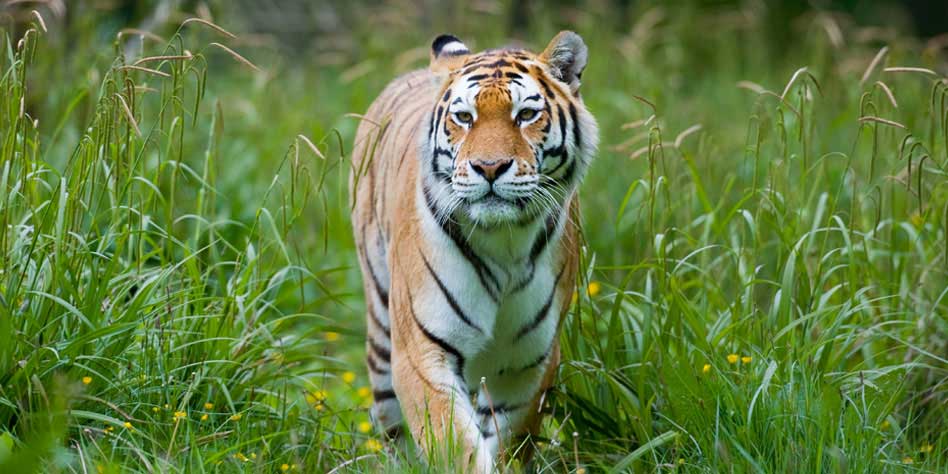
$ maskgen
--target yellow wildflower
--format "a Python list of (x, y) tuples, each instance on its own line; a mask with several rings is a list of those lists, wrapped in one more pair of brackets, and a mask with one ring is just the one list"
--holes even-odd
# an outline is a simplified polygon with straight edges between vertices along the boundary
[(242, 462), (248, 462), (249, 460), (244, 454), (240, 453), (236, 453), (233, 457)]
[(323, 411), (324, 409), (324, 405), (320, 403), (319, 403), (314, 406), (314, 408), (318, 411)]
[(902, 459), (902, 463), (905, 464), (912, 464), (914, 463), (914, 459), (911, 457), (907, 456)]
[(110, 432), (114, 431), (114, 426), (107, 426), (105, 430), (106, 432)]
[(200, 418), (201, 421), (205, 421), (208, 420), (209, 416), (208, 414), (203, 414)]
[(356, 377), (356, 373), (349, 371), (342, 373), (342, 378), (345, 383), (350, 384), (355, 381)]
[(925, 443), (927, 444), (922, 445), (920, 449), (920, 453), (926, 454), (930, 453), (933, 451), (933, 447), (934, 446), (929, 443)]
[(175, 411), (173, 415), (174, 420), (177, 421), (186, 418), (187, 416), (186, 412), (182, 411)]
[(588, 295), (592, 297), (593, 296), (595, 296), (600, 293), (601, 289), (601, 285), (599, 282), (595, 281), (591, 281), (588, 285), (587, 290)]
[(288, 471), (290, 468), (289, 464), (284, 463), (284, 464), (281, 465), (280, 468), (281, 471)]
[(311, 393), (306, 394), (305, 398), (308, 404), (316, 404), (327, 399), (327, 392), (323, 390), (318, 390)]
[(156, 406), (152, 408), (152, 411), (156, 413), (159, 412), (160, 409)]
[(374, 439), (368, 439), (365, 443), (365, 447), (370, 451), (378, 451), (382, 449), (382, 445), (378, 440)]
[(370, 431), (372, 427), (370, 422), (365, 421), (361, 422), (360, 422), (358, 426), (358, 430), (363, 433), (366, 433)]
[(256, 459), (257, 457), (256, 453), (254, 453), (252, 452), (250, 456), (251, 459)]
[(684, 465), (685, 463), (685, 459), (683, 458), (679, 458), (677, 462), (678, 465)]
[(367, 387), (359, 387), (357, 391), (358, 396), (365, 398), (371, 395), (371, 390)]
[(581, 467), (576, 470), (576, 474), (586, 474), (586, 468)]
[(164, 404), (164, 409), (166, 410), (170, 409), (170, 405), (168, 404)]
[(238, 421), (242, 418), (242, 414), (239, 413), (232, 415), (230, 418), (231, 421)]
[(750, 356), (745, 356), (741, 357), (741, 362), (745, 364), (749, 364), (752, 360), (752, 357)]
[(133, 430), (134, 429), (132, 424), (130, 422), (126, 421), (125, 423), (124, 421), (124, 427), (129, 430)]
[(205, 410), (211, 410), (214, 408), (214, 404), (209, 402), (208, 402), (203, 405)]
[(339, 340), (340, 336), (340, 334), (336, 332), (325, 332), (324, 337), (327, 341), (332, 342)]
[(916, 211), (910, 216), (910, 220), (913, 225), (917, 228), (921, 228), (923, 226), (925, 222), (921, 215), (920, 215), (918, 211)]
[(732, 364), (736, 364), (739, 360), (739, 356), (736, 354), (729, 354), (727, 357), (727, 361)]
[(92, 377), (90, 376), (86, 376), (82, 377), (82, 383), (86, 385), (89, 385), (92, 381)]
[(706, 373), (705, 374), (709, 373), (711, 369), (711, 365), (709, 364), (704, 364), (702, 368), (702, 373)]

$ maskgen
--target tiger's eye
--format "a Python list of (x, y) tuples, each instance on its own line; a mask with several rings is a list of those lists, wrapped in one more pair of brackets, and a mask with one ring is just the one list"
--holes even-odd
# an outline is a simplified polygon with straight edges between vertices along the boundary
[(462, 111), (454, 114), (456, 119), (460, 122), (465, 124), (469, 124), (473, 121), (473, 117), (471, 113)]
[(532, 120), (539, 113), (533, 109), (523, 109), (517, 113), (517, 120), (520, 122), (524, 122)]

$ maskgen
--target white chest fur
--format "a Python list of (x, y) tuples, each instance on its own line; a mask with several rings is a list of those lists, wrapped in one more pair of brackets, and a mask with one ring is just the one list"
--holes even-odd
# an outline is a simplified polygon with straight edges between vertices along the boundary
[(524, 377), (533, 378), (550, 353), (558, 322), (562, 299), (569, 296), (556, 293), (557, 284), (563, 273), (562, 264), (555, 251), (562, 229), (563, 215), (549, 221), (539, 221), (522, 227), (498, 229), (495, 233), (480, 233), (470, 237), (458, 234), (423, 212), (422, 226), (426, 241), (423, 252), (428, 275), (424, 275), (426, 281), (413, 296), (417, 317), (432, 334), (450, 343), (460, 356), (458, 371), (470, 389), (474, 390), (482, 377), (499, 383), (508, 378)]

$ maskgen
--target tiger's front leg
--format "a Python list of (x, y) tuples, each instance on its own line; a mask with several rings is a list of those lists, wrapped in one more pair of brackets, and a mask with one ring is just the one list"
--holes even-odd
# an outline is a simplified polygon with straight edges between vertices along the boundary
[(429, 329), (419, 314), (425, 308), (416, 308), (417, 300), (406, 286), (393, 301), (394, 320), (392, 364), (393, 372), (393, 386), (414, 439), (418, 445), (428, 456), (437, 455), (444, 460), (452, 459), (454, 453), (449, 450), (459, 445), (463, 452), (460, 468), (465, 472), (493, 473), (497, 446), (487, 441), (481, 431), (477, 413), (470, 400), (470, 391), (462, 377), (464, 357), (456, 348)]

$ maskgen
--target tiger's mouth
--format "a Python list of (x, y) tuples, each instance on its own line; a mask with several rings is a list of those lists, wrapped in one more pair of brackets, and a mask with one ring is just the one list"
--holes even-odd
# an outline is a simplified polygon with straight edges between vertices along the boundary
[(467, 217), (480, 225), (491, 226), (523, 221), (530, 214), (529, 210), (532, 196), (525, 196), (505, 197), (492, 189), (478, 198), (467, 198), (463, 200), (463, 207)]

